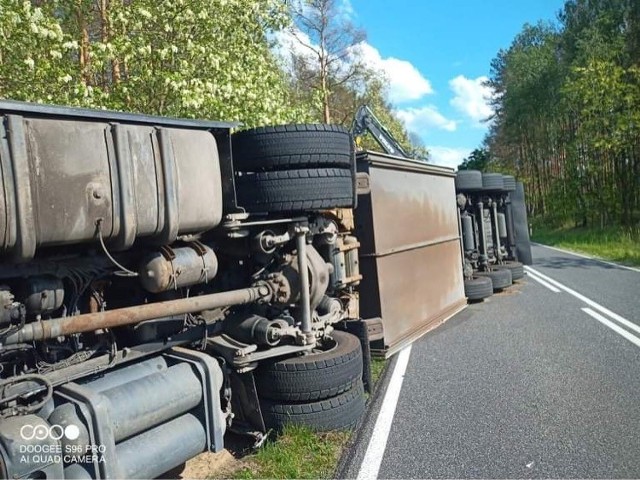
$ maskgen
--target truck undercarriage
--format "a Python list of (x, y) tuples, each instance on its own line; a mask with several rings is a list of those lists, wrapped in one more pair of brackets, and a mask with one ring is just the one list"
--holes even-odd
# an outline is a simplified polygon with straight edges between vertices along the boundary
[(519, 187), (513, 176), (496, 173), (483, 173), (474, 170), (458, 171), (456, 178), (457, 200), (459, 211), (461, 242), (466, 297), (472, 300), (481, 300), (523, 278), (524, 274), (523, 263), (530, 263), (530, 250), (527, 226), (516, 233), (515, 223), (526, 225), (526, 212), (524, 208), (524, 199), (516, 202), (516, 210), (512, 198)]
[(0, 166), (2, 170), (0, 213), (0, 378), (0, 472), (4, 478), (154, 478), (203, 451), (222, 449), (225, 429), (232, 428), (259, 436), (292, 420), (323, 430), (353, 426), (364, 408), (361, 341), (339, 329), (359, 317), (356, 288), (360, 280), (357, 239), (350, 232), (350, 209), (355, 205), (355, 155), (350, 134), (336, 127), (305, 125), (290, 131), (265, 128), (230, 136), (231, 124), (170, 119), (0, 102)]
[[(516, 220), (510, 235), (507, 205), (517, 196), (494, 184), (484, 187), (482, 174), (465, 187), (462, 173), (410, 159), (368, 109), (360, 109), (353, 132), (369, 131), (389, 153), (355, 152), (354, 136), (342, 127), (327, 125), (290, 125), (256, 128), (231, 134), (235, 124), (165, 118), (0, 101), (0, 476), (7, 478), (155, 478), (176, 469), (198, 453), (223, 449), (226, 430), (250, 435), (258, 445), (269, 432), (294, 422), (322, 431), (354, 427), (365, 409), (365, 389), (370, 387), (370, 349), (388, 357), (466, 307), (465, 287), (485, 274), (485, 289), (499, 288), (491, 276), (510, 276), (524, 225)], [(472, 287), (466, 298), (478, 299)]]

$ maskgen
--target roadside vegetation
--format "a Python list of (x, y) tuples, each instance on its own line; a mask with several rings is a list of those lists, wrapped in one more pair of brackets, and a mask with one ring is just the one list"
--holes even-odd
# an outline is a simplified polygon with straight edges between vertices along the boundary
[[(526, 24), (507, 49), (499, 51), (492, 63), (488, 83), (495, 92), (493, 103), (495, 114), (483, 144), (460, 167), (515, 174), (525, 185), (531, 218), (546, 227), (537, 233), (550, 241), (568, 242), (578, 248), (611, 258), (633, 260), (635, 254), (628, 244), (638, 237), (634, 234), (640, 226), (640, 2), (627, 0), (567, 0), (559, 12), (556, 23)], [(580, 229), (562, 229), (566, 225), (580, 225)]]
[(374, 385), (377, 383), (381, 376), (387, 363), (385, 358), (379, 357), (373, 357), (371, 363), (371, 368), (372, 378)]
[(610, 227), (602, 229), (578, 228), (557, 228), (533, 227), (533, 240), (543, 244), (562, 248), (629, 265), (640, 265), (640, 228)]
[(310, 479), (319, 479), (332, 478), (343, 448), (347, 443), (350, 437), (350, 432), (340, 431), (325, 433), (317, 433), (307, 427), (289, 425), (277, 438), (277, 441), (270, 441), (254, 455), (245, 459), (242, 468), (235, 472), (232, 478), (241, 479), (285, 478)]
[[(118, 110), (168, 116), (239, 122), (246, 128), (269, 124), (325, 122), (350, 126), (359, 104), (367, 103), (407, 149), (422, 158), (428, 157), (425, 148), (413, 142), (388, 101), (385, 75), (364, 61), (362, 48), (367, 33), (352, 21), (344, 9), (348, 7), (343, 0), (178, 0), (170, 2), (151, 0), (121, 1), (99, 0), (0, 0), (0, 99)], [(365, 139), (365, 146), (373, 146), (370, 139)]]
[[(232, 475), (235, 479), (288, 478), (315, 479), (333, 478), (336, 469), (343, 450), (351, 438), (351, 432), (343, 431), (324, 433), (317, 433), (306, 427), (290, 425), (286, 427), (278, 437), (271, 440), (253, 455), (244, 458)], [(380, 378), (387, 362), (384, 358), (373, 358), (371, 364), (373, 382), (375, 386)]]

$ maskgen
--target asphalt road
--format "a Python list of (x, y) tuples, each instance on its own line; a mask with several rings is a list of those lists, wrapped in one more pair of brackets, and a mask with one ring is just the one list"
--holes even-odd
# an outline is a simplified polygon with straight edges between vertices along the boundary
[[(628, 270), (535, 245), (533, 270), (519, 285), (480, 304), (473, 305), (412, 346), (395, 411), (384, 387), (396, 388), (403, 377), (394, 372), (399, 355), (393, 360), (340, 476), (366, 478), (367, 466), (379, 463), (379, 469), (367, 468), (380, 478), (640, 478), (640, 328), (634, 326), (640, 324), (640, 271)], [(392, 410), (390, 429), (380, 445), (380, 435), (371, 436), (382, 410)], [(369, 454), (362, 465), (368, 448), (380, 454)]]

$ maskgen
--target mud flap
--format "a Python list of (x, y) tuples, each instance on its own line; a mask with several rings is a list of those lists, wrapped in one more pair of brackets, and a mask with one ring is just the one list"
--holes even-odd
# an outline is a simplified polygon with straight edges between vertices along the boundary
[(524, 187), (522, 182), (517, 182), (516, 190), (510, 194), (513, 214), (513, 221), (516, 249), (516, 259), (526, 265), (532, 265), (532, 257), (527, 214), (525, 199)]
[(361, 320), (352, 320), (350, 321), (344, 322), (344, 330), (358, 338), (361, 344), (363, 361), (363, 370), (362, 379), (365, 390), (367, 393), (371, 393), (373, 385), (371, 371), (371, 354), (367, 323)]

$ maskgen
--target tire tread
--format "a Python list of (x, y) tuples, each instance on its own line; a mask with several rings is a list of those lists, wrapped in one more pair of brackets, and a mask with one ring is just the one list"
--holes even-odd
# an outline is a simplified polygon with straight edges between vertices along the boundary
[(355, 160), (353, 140), (349, 131), (340, 125), (314, 124), (292, 124), (290, 125), (267, 126), (238, 132), (232, 136), (232, 143), (234, 155), (234, 167), (240, 171), (263, 171), (317, 167), (329, 167), (352, 168)]
[(337, 344), (335, 348), (327, 351), (309, 355), (292, 357), (269, 362), (263, 362), (258, 368), (258, 374), (256, 378), (256, 386), (261, 397), (273, 400), (300, 401), (319, 400), (335, 396), (353, 388), (362, 377), (363, 361), (362, 349), (358, 338), (346, 332), (334, 331), (332, 335)]
[(261, 401), (261, 407), (266, 427), (281, 430), (286, 424), (305, 425), (317, 431), (325, 431), (343, 429), (349, 429), (355, 426), (364, 412), (365, 403), (364, 398), (364, 388), (360, 379), (354, 387), (339, 395), (331, 398), (309, 403), (277, 403), (269, 401)]
[(506, 269), (498, 269), (492, 271), (484, 272), (480, 272), (476, 273), (477, 276), (482, 277), (489, 277), (492, 282), (494, 291), (498, 291), (508, 287), (512, 285), (512, 279), (510, 270)]
[(353, 175), (351, 170), (336, 168), (318, 168), (316, 169), (290, 170), (251, 173), (237, 178), (236, 183), (238, 201), (241, 206), (251, 212), (298, 211), (317, 210), (344, 207), (349, 208), (353, 207), (354, 199)]
[(483, 276), (475, 276), (471, 279), (467, 280), (464, 283), (465, 295), (468, 299), (473, 301), (477, 300), (481, 300), (492, 295), (493, 291), (493, 286), (491, 278)]

